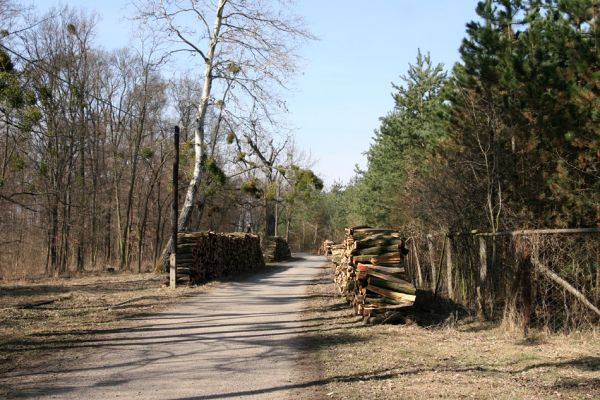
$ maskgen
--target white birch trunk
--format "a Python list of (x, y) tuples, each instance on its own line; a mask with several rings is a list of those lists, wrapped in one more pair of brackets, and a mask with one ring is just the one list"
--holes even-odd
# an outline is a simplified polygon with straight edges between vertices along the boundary
[(178, 230), (183, 231), (188, 227), (194, 203), (196, 199), (201, 177), (204, 140), (204, 131), (205, 119), (211, 92), (213, 77), (213, 64), (215, 51), (218, 40), (222, 22), (223, 10), (227, 0), (219, 0), (216, 13), (213, 30), (209, 43), (208, 51), (205, 58), (205, 63), (202, 93), (198, 108), (197, 126), (194, 132), (194, 140), (195, 162), (193, 174), (189, 184), (184, 203), (182, 206), (178, 221)]
[[(219, 41), (219, 36), (222, 24), (223, 14), (224, 7), (228, 0), (219, 0), (217, 7), (213, 30), (210, 37), (208, 50), (204, 58), (204, 64), (203, 87), (201, 97), (198, 108), (197, 125), (194, 134), (194, 144), (195, 156), (194, 169), (186, 195), (185, 199), (178, 218), (178, 231), (184, 231), (188, 228), (194, 204), (197, 197), (198, 189), (201, 179), (204, 138), (204, 128), (206, 115), (210, 99), (213, 77), (214, 57), (216, 47)], [(163, 252), (162, 265), (164, 269), (168, 268), (170, 255), (173, 250), (172, 240), (170, 238)]]

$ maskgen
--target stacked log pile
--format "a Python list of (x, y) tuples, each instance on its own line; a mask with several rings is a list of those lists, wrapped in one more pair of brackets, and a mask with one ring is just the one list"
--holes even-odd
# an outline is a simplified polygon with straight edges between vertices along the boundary
[(338, 265), (342, 263), (342, 259), (345, 255), (345, 252), (346, 246), (343, 242), (342, 244), (335, 244), (331, 246), (331, 258), (332, 262), (336, 265)]
[(243, 233), (194, 232), (195, 233), (182, 233), (178, 234), (177, 258), (177, 267), (178, 279), (186, 280), (193, 284), (201, 283), (227, 276), (231, 276), (265, 267), (263, 255), (261, 250), (259, 236)]
[(416, 289), (407, 275), (403, 259), (408, 252), (404, 246), (404, 240), (397, 231), (386, 229), (373, 228), (366, 226), (347, 228), (344, 244), (332, 246), (332, 261), (335, 265), (335, 281), (341, 295), (345, 297), (354, 308), (357, 315), (362, 315), (368, 322), (387, 322), (395, 320), (402, 314), (398, 310), (412, 306), (415, 300)]
[(263, 254), (265, 259), (270, 262), (275, 261), (283, 261), (291, 258), (291, 251), (289, 246), (287, 242), (284, 238), (277, 236), (272, 237), (264, 238), (261, 243)]
[(332, 247), (335, 243), (331, 240), (325, 240), (322, 245), (318, 253), (326, 256), (331, 256), (332, 254)]

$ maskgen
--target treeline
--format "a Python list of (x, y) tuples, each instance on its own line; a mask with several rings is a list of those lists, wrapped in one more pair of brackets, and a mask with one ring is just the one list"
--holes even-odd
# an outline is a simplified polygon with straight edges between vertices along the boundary
[[(260, 25), (287, 29), (286, 21), (280, 13), (263, 11), (259, 20), (252, 9), (232, 11), (229, 22), (243, 31), (254, 25), (253, 35), (236, 36), (224, 27), (215, 49), (212, 95), (208, 98), (200, 127), (198, 111), (203, 91), (202, 78), (189, 72), (166, 77), (164, 70), (174, 49), (165, 47), (158, 24), (151, 24), (154, 30), (129, 48), (105, 50), (95, 42), (96, 18), (68, 6), (41, 16), (15, 2), (1, 0), (0, 83), (0, 278), (63, 274), (108, 268), (152, 270), (159, 260), (167, 242), (170, 223), (170, 206), (174, 194), (170, 182), (173, 151), (173, 126), (181, 126), (179, 202), (183, 204), (192, 175), (198, 173), (197, 196), (193, 201), (186, 230), (248, 231), (293, 236), (296, 202), (322, 189), (322, 181), (311, 171), (288, 133), (277, 125), (282, 105), (277, 90), (294, 71), (293, 51), (278, 64), (275, 50), (285, 52), (291, 34), (270, 37), (272, 48), (257, 48), (266, 59), (249, 66), (246, 62), (259, 38)], [(185, 8), (187, 13), (202, 12), (209, 18), (212, 9), (192, 10), (203, 5), (191, 1), (191, 9), (176, 2), (163, 3)], [(139, 3), (141, 19), (164, 2)], [(203, 151), (197, 172), (195, 168), (198, 147)], [(268, 77), (256, 78), (254, 66)]]
[(337, 185), (327, 194), (327, 202), (337, 205), (326, 222), (331, 228), (327, 234), (340, 237), (344, 227), (367, 223), (376, 226), (399, 227), (417, 233), (441, 231), (462, 232), (474, 229), (488, 232), (537, 227), (593, 227), (600, 223), (600, 64), (598, 2), (594, 0), (485, 0), (477, 4), (478, 20), (467, 24), (466, 36), (460, 48), (461, 60), (448, 73), (427, 54), (418, 53), (416, 61), (394, 88), (394, 109), (383, 118), (367, 152), (368, 164), (347, 186)]
[[(384, 117), (367, 152), (368, 164), (348, 185), (335, 184), (326, 192), (279, 121), (285, 107), (280, 91), (296, 70), (295, 50), (299, 41), (312, 38), (296, 21), (266, 1), (243, 3), (220, 0), (216, 6), (194, 2), (138, 0), (138, 19), (154, 30), (129, 49), (104, 50), (95, 41), (95, 18), (68, 7), (39, 16), (11, 1), (0, 1), (0, 273), (7, 277), (113, 267), (143, 270), (155, 266), (167, 242), (172, 191), (169, 183), (173, 125), (182, 129), (180, 203), (184, 203), (192, 177), (199, 177), (186, 230), (252, 231), (288, 237), (294, 250), (316, 249), (324, 238), (342, 239), (343, 227), (364, 224), (409, 229), (415, 232), (482, 230), (495, 231), (517, 228), (595, 226), (600, 222), (600, 97), (598, 7), (596, 0), (486, 0), (477, 4), (478, 20), (467, 24), (466, 36), (460, 48), (461, 60), (449, 71), (421, 52), (400, 83), (394, 85), (394, 109)], [(189, 73), (165, 76), (165, 64), (182, 49), (195, 54), (205, 78)], [(187, 26), (189, 13), (222, 23), (223, 29), (214, 33), (212, 23)], [(175, 40), (179, 47), (164, 47)]]

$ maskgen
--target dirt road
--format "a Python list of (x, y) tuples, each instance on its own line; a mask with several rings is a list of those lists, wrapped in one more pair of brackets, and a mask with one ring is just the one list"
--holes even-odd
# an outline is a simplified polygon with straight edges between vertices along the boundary
[(8, 398), (97, 399), (215, 399), (246, 398), (250, 399), (321, 398), (320, 394), (308, 392), (315, 377), (308, 369), (298, 366), (303, 361), (301, 334), (317, 329), (319, 320), (301, 312), (308, 297), (307, 286), (314, 283), (326, 260), (322, 257), (306, 256), (301, 260), (291, 262), (254, 275), (240, 282), (229, 282), (218, 285), (207, 293), (191, 298), (163, 313), (134, 322), (132, 327), (105, 332), (100, 337), (90, 338), (83, 335), (72, 343), (78, 350), (65, 349), (65, 343), (57, 344), (55, 351), (67, 351), (71, 356), (63, 358), (61, 365), (49, 365), (39, 370), (14, 373), (1, 379), (3, 384), (11, 388)]

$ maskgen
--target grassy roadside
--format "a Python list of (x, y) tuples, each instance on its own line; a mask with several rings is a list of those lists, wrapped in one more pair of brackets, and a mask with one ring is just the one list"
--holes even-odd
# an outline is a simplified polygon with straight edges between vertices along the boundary
[(173, 304), (184, 297), (205, 291), (210, 285), (198, 287), (183, 287), (173, 290), (161, 286), (160, 278), (154, 274), (124, 274), (108, 276), (97, 276), (67, 279), (49, 279), (36, 282), (24, 282), (4, 283), (0, 285), (0, 375), (14, 370), (25, 370), (42, 362), (54, 363), (59, 361), (61, 355), (46, 348), (46, 343), (51, 342), (54, 346), (62, 341), (66, 343), (73, 343), (83, 333), (90, 336), (103, 329), (120, 327), (129, 324), (135, 324), (134, 319), (159, 311)]
[(600, 399), (600, 336), (596, 333), (561, 335), (538, 334), (526, 341), (517, 333), (511, 334), (500, 328), (474, 321), (462, 321), (451, 326), (447, 324), (422, 326), (410, 321), (405, 325), (365, 326), (352, 312), (339, 297), (331, 296), (335, 289), (333, 284), (324, 283), (310, 287), (312, 299), (307, 310), (322, 317), (323, 327), (308, 338), (320, 366), (320, 386), (329, 399), (426, 399), (430, 398), (523, 399)]

